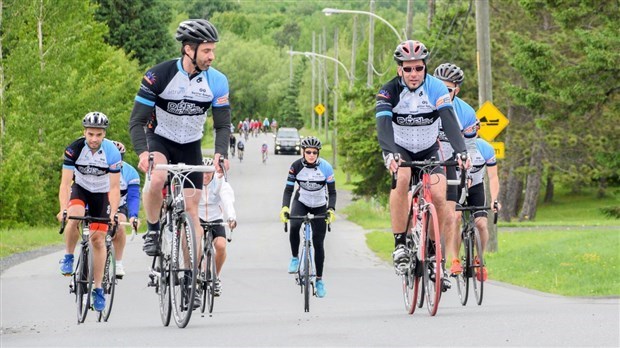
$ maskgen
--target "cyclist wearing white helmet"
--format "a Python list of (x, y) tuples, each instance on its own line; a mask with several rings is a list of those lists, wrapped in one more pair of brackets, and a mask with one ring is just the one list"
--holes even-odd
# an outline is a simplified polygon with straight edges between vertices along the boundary
[[(466, 137), (465, 142), (467, 143), (469, 139), (475, 137), (475, 126), (477, 121), (475, 110), (468, 104), (456, 96), (460, 91), (460, 87), (464, 81), (464, 72), (457, 65), (450, 63), (443, 63), (436, 68), (433, 75), (444, 83), (447, 88), (456, 114), (458, 119), (462, 135)], [(458, 243), (461, 238), (457, 220), (452, 219), (448, 219), (445, 224), (445, 242), (446, 260), (451, 260), (450, 273), (453, 275), (461, 274), (463, 270), (458, 257)], [(454, 151), (440, 123), (439, 141), (440, 147), (441, 160), (449, 160), (454, 158)], [(447, 190), (447, 209), (454, 212), (458, 199), (458, 187), (455, 185), (448, 185)], [(446, 176), (448, 180), (457, 180), (456, 167), (446, 167)], [(473, 154), (474, 152), (468, 150), (468, 153)]]
[[(407, 161), (430, 159), (432, 157), (439, 158), (437, 139), (439, 132), (439, 118), (450, 142), (457, 153), (466, 154), (466, 148), (460, 133), (460, 128), (452, 106), (450, 95), (445, 85), (438, 79), (427, 73), (426, 60), (429, 55), (428, 49), (420, 41), (408, 40), (397, 45), (393, 55), (397, 65), (397, 76), (380, 88), (376, 98), (376, 119), (378, 138), (388, 170), (392, 173), (397, 173), (397, 187), (390, 192), (390, 209), (392, 229), (395, 240), (394, 262), (397, 272), (405, 268), (409, 260), (405, 248), (405, 239), (409, 204), (408, 199), (409, 185), (412, 173), (410, 168), (399, 168), (394, 154), (399, 154), (401, 159)], [(441, 168), (436, 168), (431, 179), (433, 183), (431, 190), (440, 223), (441, 231), (445, 231), (444, 222), (454, 214), (446, 208), (446, 178)], [(444, 289), (450, 285), (449, 280)]]
[[(113, 219), (119, 207), (120, 190), (121, 155), (112, 141), (105, 139), (106, 130), (109, 125), (108, 117), (100, 112), (90, 112), (83, 117), (84, 136), (74, 141), (65, 149), (61, 180), (59, 191), (59, 203), (60, 211), (57, 216), (60, 222), (63, 218), (63, 212), (67, 210), (67, 216), (84, 216), (86, 206), (88, 206), (90, 216)], [(105, 299), (102, 287), (105, 257), (105, 237), (109, 226), (104, 223), (90, 223), (90, 237), (94, 257), (93, 272), (94, 279), (93, 304), (95, 310), (102, 311), (105, 307)], [(66, 276), (73, 275), (74, 252), (79, 237), (78, 220), (68, 219), (66, 223), (65, 234), (65, 254), (60, 263), (60, 273)]]
[[(226, 181), (221, 173), (204, 172), (204, 185), (199, 207), (199, 214), (201, 221), (216, 222), (222, 222), (226, 220), (230, 229), (234, 229), (237, 225), (236, 216), (236, 211), (234, 207), (235, 198), (232, 186)], [(216, 296), (221, 296), (222, 287), (220, 277), (222, 268), (226, 258), (226, 248), (227, 244), (226, 237), (226, 232), (224, 226), (214, 226), (213, 244), (215, 251), (215, 257), (217, 277), (214, 290)], [(210, 166), (214, 164), (212, 158), (203, 158), (203, 164)], [(197, 251), (202, 254), (202, 249)], [(201, 298), (201, 296), (196, 296), (196, 298)], [(200, 253), (197, 258), (200, 259)]]
[[(190, 19), (179, 24), (175, 38), (182, 43), (181, 58), (163, 62), (148, 70), (141, 81), (141, 85), (136, 97), (129, 124), (133, 146), (139, 157), (139, 169), (146, 172), (149, 164), (148, 160), (150, 154), (154, 155), (154, 164), (179, 163), (198, 165), (202, 163), (201, 142), (208, 109), (211, 107), (215, 132), (215, 167), (220, 172), (219, 159), (227, 157), (231, 118), (230, 113), (228, 80), (225, 75), (212, 67), (215, 56), (215, 47), (220, 37), (214, 25), (204, 19)], [(152, 171), (151, 176), (150, 189), (144, 193), (143, 198), (147, 218), (148, 228), (143, 249), (150, 257), (158, 254), (159, 213), (163, 198), (161, 193), (166, 177), (166, 171)], [(200, 194), (187, 194), (186, 199), (186, 209), (196, 226), (199, 222), (198, 209)], [(201, 173), (190, 173), (185, 188), (189, 189), (202, 187), (203, 177)], [(228, 159), (223, 163), (228, 168)]]
[[(322, 144), (316, 137), (311, 136), (303, 139), (301, 143), (303, 157), (293, 162), (289, 170), (283, 196), (282, 207), (280, 214), (281, 221), (287, 223), (289, 214), (296, 216), (304, 215), (310, 213), (317, 215), (327, 214), (327, 220), (318, 219), (312, 220), (314, 255), (314, 261), (316, 268), (316, 296), (321, 298), (327, 295), (323, 279), (324, 257), (325, 259), (324, 242), (326, 234), (326, 223), (331, 223), (335, 218), (336, 194), (335, 177), (331, 164), (319, 157)], [(291, 220), (289, 237), (292, 256), (288, 269), (289, 273), (296, 273), (299, 265), (299, 253), (301, 220)], [(296, 183), (298, 188), (293, 197)]]

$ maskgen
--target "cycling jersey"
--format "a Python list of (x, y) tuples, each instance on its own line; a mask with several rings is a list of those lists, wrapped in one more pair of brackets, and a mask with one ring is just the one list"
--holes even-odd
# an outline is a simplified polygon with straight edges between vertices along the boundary
[(204, 186), (199, 205), (199, 216), (202, 220), (212, 222), (218, 220), (224, 220), (224, 214), (226, 218), (236, 220), (236, 212), (234, 206), (234, 192), (230, 184), (222, 177), (218, 177), (218, 174), (214, 174), (212, 180)]
[(318, 164), (312, 165), (305, 165), (303, 159), (297, 159), (291, 166), (288, 173), (283, 202), (283, 206), (289, 206), (292, 194), (296, 183), (299, 187), (294, 198), (308, 207), (313, 208), (319, 207), (327, 205), (328, 208), (335, 209), (336, 197), (334, 172), (332, 166), (326, 161), (322, 159), (317, 159)]
[[(475, 127), (477, 120), (475, 111), (470, 105), (456, 96), (453, 100), (453, 106), (455, 110), (461, 131), (466, 138), (475, 136)], [(440, 129), (438, 138), (439, 138), (442, 157), (442, 160), (452, 159), (454, 151), (440, 123)]]
[[(226, 140), (230, 132), (230, 119), (229, 90), (228, 81), (225, 75), (212, 67), (195, 75), (190, 76), (183, 68), (181, 59), (175, 59), (158, 64), (146, 72), (142, 80), (140, 88), (135, 99), (136, 105), (144, 107), (134, 107), (130, 122), (130, 129), (136, 152), (140, 153), (147, 150), (146, 141), (142, 127), (146, 124), (148, 131), (179, 144), (184, 144), (194, 142), (202, 138), (208, 108), (212, 107), (216, 135), (215, 152), (226, 155), (228, 148)], [(155, 111), (150, 112), (151, 108)]]
[(117, 173), (121, 171), (121, 157), (120, 153), (112, 141), (103, 138), (100, 148), (93, 153), (88, 146), (84, 137), (82, 137), (70, 144), (65, 150), (63, 169), (68, 169), (73, 170), (75, 184), (92, 193), (106, 193), (110, 191), (110, 184), (109, 173)]
[(468, 174), (471, 179), (470, 187), (483, 183), (484, 177), (484, 166), (493, 166), (497, 165), (494, 148), (488, 142), (480, 138), (466, 139), (466, 143), (468, 147), (468, 153), (470, 153), (472, 166), (468, 172)]
[(265, 144), (264, 143), (261, 147), (261, 152), (267, 152), (268, 150), (268, 146)]
[(447, 87), (439, 79), (427, 74), (422, 84), (414, 90), (409, 89), (404, 83), (400, 77), (396, 77), (382, 87), (376, 97), (376, 111), (378, 138), (384, 154), (396, 153), (395, 144), (413, 153), (418, 153), (437, 146), (437, 140), (439, 133), (439, 118), (443, 120), (448, 137), (460, 153), (466, 149), (460, 134), (460, 130), (453, 109)]
[(119, 206), (120, 207), (127, 205), (128, 214), (127, 217), (138, 217), (140, 201), (140, 178), (135, 168), (128, 163), (123, 161), (122, 165), (120, 181), (121, 196)]

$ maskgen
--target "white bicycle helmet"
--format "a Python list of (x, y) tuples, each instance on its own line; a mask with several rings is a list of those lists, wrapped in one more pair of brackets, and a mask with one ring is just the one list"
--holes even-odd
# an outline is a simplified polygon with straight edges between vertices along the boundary
[(96, 112), (90, 112), (85, 115), (83, 119), (82, 124), (84, 128), (97, 128), (106, 129), (109, 125), (109, 121), (107, 116), (101, 112), (94, 111)]

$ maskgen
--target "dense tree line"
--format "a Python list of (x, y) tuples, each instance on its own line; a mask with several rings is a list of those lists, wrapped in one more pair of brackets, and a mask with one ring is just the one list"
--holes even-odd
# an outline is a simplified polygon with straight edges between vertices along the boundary
[[(244, 118), (275, 118), (283, 125), (311, 127), (312, 63), (298, 55), (291, 60), (287, 50), (312, 51), (314, 36), (316, 52), (335, 57), (349, 67), (355, 79), (351, 93), (343, 69), (339, 69), (340, 85), (333, 87), (334, 63), (321, 62), (326, 71), (328, 99), (323, 101), (330, 112), (334, 96), (342, 96), (339, 107), (338, 131), (338, 146), (344, 169), (363, 178), (356, 190), (360, 195), (386, 197), (389, 179), (381, 161), (374, 123), (374, 96), (380, 85), (396, 74), (392, 53), (398, 41), (389, 27), (375, 20), (373, 66), (376, 72), (370, 82), (367, 73), (369, 39), (368, 16), (340, 15), (325, 17), (321, 11), (325, 6), (369, 11), (367, 0), (330, 3), (326, 1), (195, 1), (152, 0), (128, 1), (0, 0), (1, 16), (0, 117), (0, 225), (51, 223), (58, 208), (56, 199), (63, 146), (81, 134), (80, 118), (88, 111), (101, 110), (113, 120), (108, 136), (128, 143), (127, 122), (142, 73), (151, 64), (179, 56), (179, 45), (174, 43), (174, 31), (179, 21), (191, 17), (206, 17), (217, 25), (221, 36), (214, 66), (229, 76), (234, 123)], [(494, 104), (512, 121), (498, 139), (506, 143), (507, 158), (500, 162), (504, 218), (534, 219), (540, 193), (551, 200), (555, 184), (574, 188), (598, 187), (601, 194), (609, 194), (609, 186), (618, 186), (620, 164), (618, 139), (620, 39), (616, 33), (619, 14), (618, 1), (507, 0), (491, 2), (491, 25)], [(423, 42), (432, 50), (428, 65), (430, 73), (439, 64), (448, 60), (464, 68), (467, 77), (460, 96), (477, 109), (477, 90), (475, 12), (470, 1), (432, 1), (413, 1), (413, 37)], [(390, 22), (403, 36), (406, 25), (407, 0), (376, 0), (376, 13)], [(129, 152), (127, 160), (135, 162), (135, 154)], [(339, 31), (337, 43), (333, 41), (336, 27)], [(435, 12), (427, 12), (429, 3)]]

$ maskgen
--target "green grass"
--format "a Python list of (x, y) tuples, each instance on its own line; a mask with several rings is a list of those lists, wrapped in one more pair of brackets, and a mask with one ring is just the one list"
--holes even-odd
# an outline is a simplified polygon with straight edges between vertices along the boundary
[(55, 244), (62, 245), (64, 242), (63, 236), (58, 234), (58, 227), (22, 227), (24, 228), (8, 229), (0, 229), (0, 259), (13, 254)]

